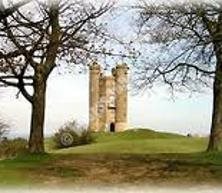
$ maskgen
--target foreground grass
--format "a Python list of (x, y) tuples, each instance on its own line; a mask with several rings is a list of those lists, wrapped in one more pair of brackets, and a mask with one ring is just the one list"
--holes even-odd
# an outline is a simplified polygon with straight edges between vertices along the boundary
[(115, 134), (109, 133), (94, 133), (94, 141), (92, 144), (71, 148), (57, 150), (53, 149), (53, 144), (51, 139), (46, 139), (46, 147), (49, 154), (39, 155), (26, 155), (15, 158), (0, 161), (0, 186), (23, 186), (40, 185), (61, 186), (85, 184), (90, 185), (107, 184), (111, 185), (116, 184), (128, 183), (132, 184), (145, 183), (157, 184), (161, 183), (170, 184), (184, 184), (188, 183), (198, 184), (202, 183), (221, 184), (222, 180), (222, 153), (204, 153), (207, 143), (207, 138), (197, 138), (193, 137), (189, 138), (184, 136), (167, 133), (161, 133), (150, 130), (133, 130)]
[(46, 154), (42, 155), (26, 155), (20, 156), (14, 159), (7, 159), (0, 161), (0, 184), (5, 186), (12, 185), (25, 185), (34, 183), (38, 181), (37, 177), (36, 180), (30, 176), (31, 174), (30, 172), (35, 170), (41, 167), (46, 160), (49, 160), (50, 156)]

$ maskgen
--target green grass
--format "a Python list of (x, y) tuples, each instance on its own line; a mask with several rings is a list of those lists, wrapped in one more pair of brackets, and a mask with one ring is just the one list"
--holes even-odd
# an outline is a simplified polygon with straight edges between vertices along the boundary
[(14, 159), (7, 159), (0, 161), (0, 185), (2, 186), (21, 185), (27, 185), (31, 183), (33, 184), (35, 180), (31, 178), (29, 171), (39, 168), (47, 161), (51, 158), (48, 154), (43, 154), (41, 155), (24, 155), (20, 157), (18, 157)]
[(80, 154), (99, 153), (116, 153), (120, 154), (122, 153), (129, 154), (133, 154), (168, 153), (186, 153), (201, 152), (206, 149), (207, 142), (207, 138), (198, 138), (192, 137), (189, 138), (181, 135), (175, 134), (170, 133), (156, 132), (152, 130), (144, 129), (134, 129), (123, 132), (119, 133), (106, 133), (102, 132), (93, 134), (94, 143), (92, 144), (64, 149), (56, 150), (52, 150), (52, 143), (49, 139), (47, 142), (47, 148), (49, 152), (58, 153), (76, 153)]
[(197, 181), (222, 182), (222, 152), (218, 153), (208, 153), (204, 152), (207, 146), (207, 138), (189, 137), (170, 133), (156, 132), (152, 130), (142, 129), (136, 129), (118, 133), (93, 133), (94, 143), (65, 149), (53, 149), (53, 142), (51, 138), (46, 139), (45, 143), (48, 154), (38, 155), (26, 155), (12, 159), (0, 160), (0, 186), (43, 185), (56, 185), (75, 184), (83, 181), (85, 183), (108, 183), (110, 180), (116, 183), (133, 183), (137, 181), (164, 181), (172, 179), (179, 182), (189, 181), (193, 182)]

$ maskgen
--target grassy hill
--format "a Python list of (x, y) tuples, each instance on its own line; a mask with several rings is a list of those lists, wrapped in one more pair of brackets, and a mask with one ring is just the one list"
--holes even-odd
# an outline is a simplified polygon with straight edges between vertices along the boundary
[(162, 153), (184, 153), (201, 152), (205, 150), (207, 143), (207, 138), (188, 137), (177, 134), (158, 132), (152, 130), (146, 129), (133, 129), (122, 132), (118, 133), (104, 133), (106, 132), (94, 133), (93, 136), (94, 141), (92, 144), (70, 148), (57, 150), (52, 149), (53, 144), (49, 139), (46, 144), (48, 152), (55, 153), (76, 153), (80, 154), (91, 153), (115, 153), (122, 154), (120, 153), (139, 154)]
[(44, 186), (74, 186), (78, 185), (82, 186), (99, 185), (133, 184), (168, 184), (172, 185), (185, 184), (221, 184), (222, 180), (222, 153), (205, 153), (207, 142), (207, 138), (189, 137), (168, 133), (156, 132), (152, 130), (142, 129), (136, 129), (118, 133), (93, 133), (94, 142), (91, 144), (64, 149), (53, 149), (52, 139), (46, 139), (46, 148), (49, 154), (39, 155), (28, 155), (0, 161), (0, 186), (7, 186), (17, 185), (28, 186), (39, 185)]

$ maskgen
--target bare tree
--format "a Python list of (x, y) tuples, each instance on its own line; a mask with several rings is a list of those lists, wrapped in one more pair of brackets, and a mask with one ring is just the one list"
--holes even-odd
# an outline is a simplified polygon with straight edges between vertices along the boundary
[(141, 57), (141, 63), (137, 67), (137, 72), (136, 83), (139, 89), (143, 89), (156, 83), (167, 83), (173, 89), (182, 88), (198, 91), (204, 86), (210, 86), (213, 82), (213, 112), (210, 138), (208, 147), (208, 151), (217, 151), (222, 137), (222, 4), (219, 0), (208, 3), (201, 3), (188, 1), (180, 4), (171, 3), (159, 4), (151, 4), (144, 1), (139, 5), (134, 8), (139, 9), (139, 25), (140, 33), (143, 37), (142, 41), (143, 45), (149, 45), (149, 48), (155, 48), (160, 54), (153, 53), (155, 57)]
[(39, 153), (44, 152), (44, 141), (43, 132), (45, 109), (45, 101), (47, 82), (48, 77), (54, 68), (62, 64), (67, 65), (70, 63), (75, 64), (87, 64), (91, 54), (100, 53), (101, 49), (99, 42), (104, 38), (99, 34), (102, 30), (102, 25), (97, 20), (111, 8), (111, 4), (103, 2), (99, 4), (97, 3), (92, 4), (90, 1), (81, 1), (75, 0), (71, 1), (65, 0), (55, 1), (33, 1), (29, 3), (29, 7), (24, 6), (17, 9), (8, 17), (4, 18), (0, 21), (0, 39), (1, 43), (0, 50), (0, 81), (3, 85), (16, 87), (19, 91), (30, 103), (32, 107), (31, 126), (30, 130), (29, 147), (30, 152), (35, 153)]
[(4, 5), (3, 0), (0, 0), (0, 20), (2, 20), (13, 14), (17, 9), (25, 5), (31, 1), (32, 0), (23, 0), (11, 6), (6, 8)]

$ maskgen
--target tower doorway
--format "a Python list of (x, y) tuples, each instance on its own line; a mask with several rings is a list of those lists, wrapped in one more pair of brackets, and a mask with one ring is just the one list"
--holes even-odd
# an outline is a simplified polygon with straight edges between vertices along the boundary
[(110, 132), (115, 132), (115, 123), (112, 122), (110, 125)]

